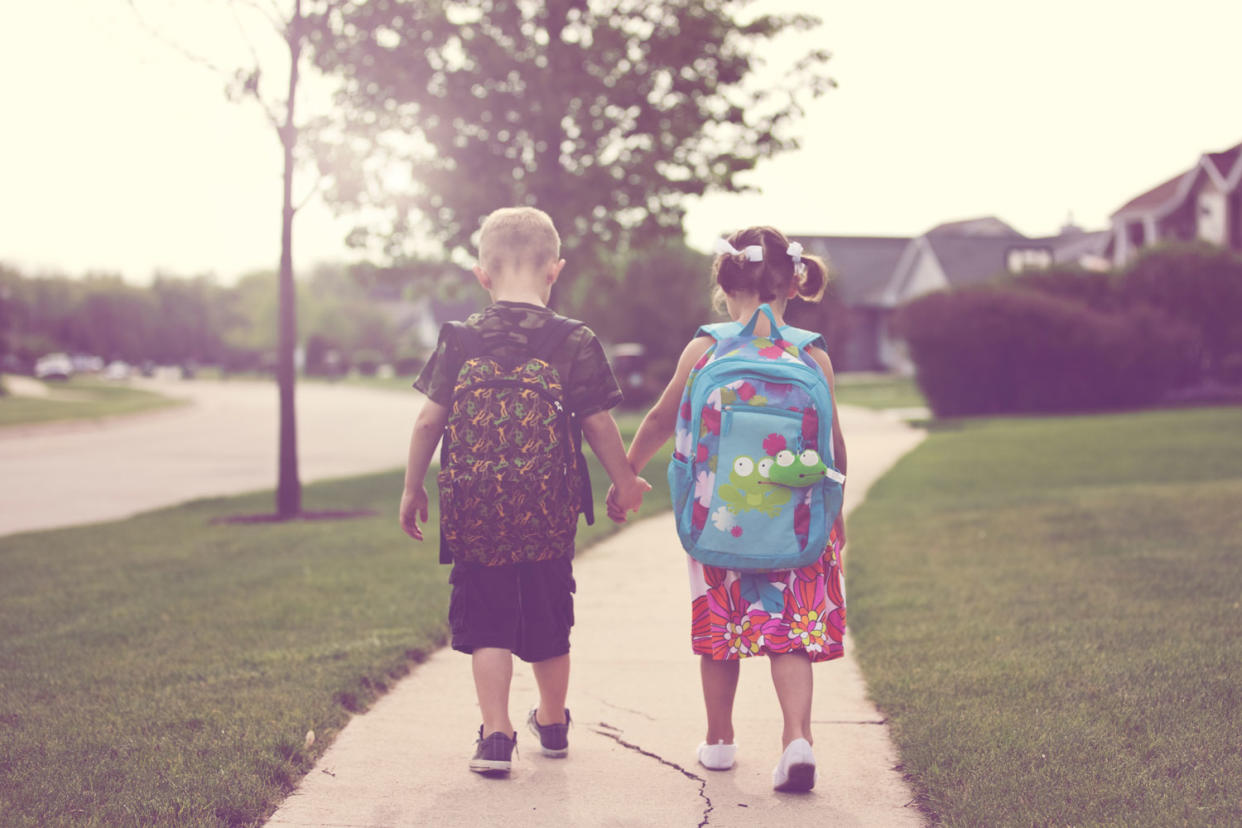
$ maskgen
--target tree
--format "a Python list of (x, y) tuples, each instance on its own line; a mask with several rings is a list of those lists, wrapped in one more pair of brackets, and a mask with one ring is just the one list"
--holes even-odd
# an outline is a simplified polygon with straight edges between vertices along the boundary
[[(298, 468), (296, 430), (294, 353), (297, 339), (296, 295), (292, 257), (292, 236), (293, 220), (301, 204), (294, 203), (293, 191), (302, 131), (295, 113), (307, 34), (311, 26), (311, 4), (321, 13), (325, 3), (321, 0), (303, 0), (292, 0), (287, 6), (278, 0), (229, 0), (226, 4), (249, 46), (248, 24), (242, 18), (263, 23), (279, 38), (287, 55), (287, 82), (279, 94), (268, 98), (262, 87), (264, 72), (257, 50), (250, 45), (252, 61), (248, 66), (226, 71), (211, 61), (177, 45), (183, 55), (227, 79), (226, 92), (235, 100), (253, 100), (262, 107), (281, 145), (283, 166), (282, 178), (281, 231), (278, 286), (279, 298), (279, 330), (276, 353), (279, 406), (279, 450), (276, 513), (279, 518), (290, 519), (301, 514), (301, 489)], [(139, 12), (136, 0), (128, 0), (135, 13)]]
[[(321, 17), (311, 37), (320, 68), (341, 77), (337, 106), (346, 126), (322, 153), (336, 182), (331, 197), (344, 208), (363, 211), (371, 222), (354, 240), (396, 259), (435, 239), (446, 254), (464, 257), (481, 217), (498, 206), (532, 203), (550, 214), (561, 232), (566, 256), (574, 265), (558, 285), (558, 298), (573, 292), (572, 275), (595, 267), (609, 251), (681, 234), (685, 198), (714, 190), (745, 190), (737, 177), (765, 158), (797, 145), (788, 132), (805, 96), (817, 96), (833, 84), (821, 72), (828, 53), (816, 50), (797, 60), (785, 80), (753, 89), (759, 44), (785, 31), (810, 29), (819, 22), (813, 17), (761, 15), (742, 22), (728, 0), (489, 0), (427, 3), (420, 0), (387, 0), (383, 2), (338, 4)], [(360, 153), (368, 162), (347, 169)]]

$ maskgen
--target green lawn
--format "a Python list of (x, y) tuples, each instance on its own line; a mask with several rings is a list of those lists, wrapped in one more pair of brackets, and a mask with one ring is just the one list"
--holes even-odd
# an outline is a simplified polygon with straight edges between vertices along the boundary
[[(377, 516), (350, 520), (246, 525), (211, 523), (220, 516), (271, 511), (271, 494), (204, 500), (115, 523), (0, 538), (0, 823), (17, 826), (64, 824), (256, 824), (274, 810), (348, 719), (446, 639), (447, 567), (438, 566), (434, 513), (428, 541), (418, 545), (399, 532), (396, 513), (403, 474), (393, 472), (305, 487), (305, 509), (373, 509)], [(579, 531), (579, 548), (615, 530), (601, 511), (595, 525)], [(644, 514), (668, 508), (668, 495), (657, 474)], [(606, 478), (594, 468), (597, 505), (607, 489)], [(303, 747), (308, 729), (317, 734), (312, 748)]]
[(873, 696), (890, 721), (903, 763), (926, 809), (948, 825), (1242, 825), (1242, 441), (1242, 408), (1215, 408), (1052, 419), (1002, 419), (945, 423), (873, 489), (851, 522), (850, 621)]
[(48, 384), (51, 391), (48, 397), (0, 396), (0, 427), (45, 422), (81, 419), (94, 419), (136, 413), (184, 403), (156, 393), (94, 378), (76, 377), (68, 381)]
[(839, 404), (857, 406), (875, 409), (902, 409), (926, 407), (926, 402), (913, 378), (884, 374), (868, 374), (843, 373), (836, 376), (835, 396)]

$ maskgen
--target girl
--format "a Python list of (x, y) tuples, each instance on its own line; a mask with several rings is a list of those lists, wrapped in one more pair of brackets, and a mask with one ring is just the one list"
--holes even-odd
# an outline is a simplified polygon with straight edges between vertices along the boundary
[[(845, 612), (840, 552), (845, 542), (844, 521), (838, 517), (822, 555), (814, 564), (769, 576), (783, 591), (784, 611), (770, 612), (761, 602), (749, 603), (738, 587), (740, 573), (703, 564), (687, 555), (692, 597), (692, 646), (701, 657), (701, 677), (707, 717), (706, 738), (698, 749), (698, 762), (713, 771), (732, 768), (736, 751), (731, 717), (741, 658), (766, 653), (783, 717), (783, 754), (773, 773), (774, 787), (781, 791), (805, 791), (813, 787), (816, 776), (811, 733), (812, 663), (841, 657)], [(722, 298), (733, 321), (748, 321), (763, 302), (769, 304), (780, 327), (788, 300), (795, 296), (817, 302), (828, 279), (825, 264), (815, 257), (801, 255), (801, 248), (772, 227), (751, 227), (719, 242), (713, 269), (717, 306)], [(706, 363), (715, 339), (701, 335), (686, 346), (671, 380), (642, 423), (627, 453), (636, 475), (673, 434), (683, 393), (694, 372)], [(821, 338), (802, 352), (823, 372), (831, 390), (835, 377)], [(846, 451), (834, 405), (832, 432), (835, 465), (843, 474), (846, 470)], [(623, 522), (626, 513), (614, 504), (611, 490), (608, 497), (609, 516)], [(768, 320), (761, 314), (755, 335), (772, 335)]]

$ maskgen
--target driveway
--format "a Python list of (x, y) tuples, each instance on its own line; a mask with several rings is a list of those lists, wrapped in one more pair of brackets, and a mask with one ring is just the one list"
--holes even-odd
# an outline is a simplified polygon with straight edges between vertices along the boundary
[[(0, 428), (0, 535), (123, 518), (137, 513), (198, 498), (275, 488), (277, 474), (278, 400), (275, 383), (252, 381), (144, 381), (139, 386), (191, 401), (189, 405), (132, 417), (90, 422)], [(319, 383), (299, 383), (297, 392), (298, 436), (301, 480), (305, 482), (404, 467), (410, 431), (423, 399), (420, 394)]]

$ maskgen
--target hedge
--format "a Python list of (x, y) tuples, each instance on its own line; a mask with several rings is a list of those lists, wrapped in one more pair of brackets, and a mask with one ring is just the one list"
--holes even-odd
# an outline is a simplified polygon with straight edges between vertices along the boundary
[(901, 308), (896, 319), (897, 332), (908, 344), (921, 389), (936, 416), (1102, 410), (1150, 404), (1164, 397), (1170, 390), (1195, 381), (1202, 343), (1195, 329), (1143, 307), (1110, 314), (1089, 309), (1079, 302), (1038, 292), (989, 288), (927, 295)]

